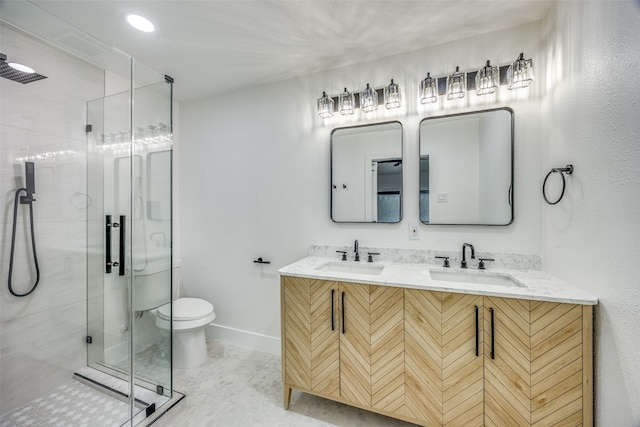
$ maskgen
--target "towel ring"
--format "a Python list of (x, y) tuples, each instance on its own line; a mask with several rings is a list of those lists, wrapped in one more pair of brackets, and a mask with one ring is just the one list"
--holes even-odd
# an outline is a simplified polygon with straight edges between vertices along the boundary
[[(564, 175), (565, 173), (569, 175), (573, 173), (574, 170), (573, 165), (570, 164), (563, 168), (554, 168), (549, 171), (546, 176), (543, 183), (542, 191), (544, 199), (548, 204), (553, 205), (557, 204), (563, 198), (566, 186), (566, 183)], [(552, 202), (547, 198), (546, 193), (546, 184), (549, 177), (555, 172), (559, 173), (562, 179), (562, 190), (560, 195), (556, 201)]]

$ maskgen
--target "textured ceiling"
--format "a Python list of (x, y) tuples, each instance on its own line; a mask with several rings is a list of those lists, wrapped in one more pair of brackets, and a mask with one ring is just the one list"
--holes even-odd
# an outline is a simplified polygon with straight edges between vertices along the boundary
[[(229, 1), (149, 0), (128, 1), (96, 0), (73, 1), (41, 0), (34, 3), (86, 32), (134, 57), (140, 62), (163, 74), (170, 74), (178, 83), (175, 94), (178, 101), (190, 100), (241, 87), (279, 80), (374, 59), (539, 20), (546, 16), (552, 2), (537, 0), (503, 0), (339, 1), (295, 0)], [(128, 13), (142, 14), (155, 23), (156, 31), (150, 34), (138, 32), (127, 25), (123, 17)]]

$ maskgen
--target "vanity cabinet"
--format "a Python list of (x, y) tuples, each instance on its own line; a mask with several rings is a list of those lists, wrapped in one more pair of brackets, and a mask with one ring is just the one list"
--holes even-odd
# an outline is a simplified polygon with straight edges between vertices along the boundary
[(574, 425), (593, 426), (592, 363), (592, 306), (362, 284), (282, 276), (282, 352), (285, 407), (289, 406), (292, 388), (426, 426), (537, 426)]

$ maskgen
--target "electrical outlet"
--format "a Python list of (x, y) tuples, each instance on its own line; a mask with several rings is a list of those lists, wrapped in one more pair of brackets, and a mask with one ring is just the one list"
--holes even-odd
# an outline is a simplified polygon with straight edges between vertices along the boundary
[(438, 193), (438, 202), (440, 203), (444, 203), (448, 202), (448, 193)]
[(419, 238), (419, 232), (418, 225), (414, 224), (410, 224), (409, 227), (409, 239), (414, 240), (418, 240)]

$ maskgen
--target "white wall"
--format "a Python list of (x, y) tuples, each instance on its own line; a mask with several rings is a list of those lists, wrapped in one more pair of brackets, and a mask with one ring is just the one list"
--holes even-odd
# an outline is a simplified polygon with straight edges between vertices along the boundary
[[(219, 327), (207, 333), (278, 352), (280, 331), (278, 268), (304, 257), (310, 244), (352, 245), (356, 238), (364, 246), (460, 250), (462, 242), (472, 242), (479, 251), (511, 252), (540, 254), (541, 249), (539, 179), (541, 152), (540, 105), (537, 88), (502, 94), (510, 100), (497, 103), (473, 97), (430, 107), (422, 106), (417, 99), (417, 86), (427, 73), (440, 76), (452, 72), (458, 64), (462, 70), (476, 70), (489, 58), (496, 64), (510, 63), (523, 51), (537, 59), (541, 26), (537, 23), (379, 60), (187, 103), (181, 105), (180, 183), (181, 247), (183, 288), (187, 295), (206, 298), (214, 304)], [(427, 116), (506, 105), (515, 110), (516, 219), (513, 225), (505, 227), (459, 226), (420, 226), (420, 240), (409, 241), (408, 224), (418, 224), (418, 127), (421, 119)], [(354, 124), (373, 123), (400, 119), (404, 133), (404, 217), (400, 224), (335, 224), (330, 219), (330, 179), (329, 142), (332, 128)], [(368, 82), (375, 87), (386, 85), (391, 77), (402, 86), (405, 103), (401, 109), (388, 111), (382, 108), (363, 120), (358, 113), (352, 118), (335, 117), (324, 122), (316, 115), (316, 100), (323, 90), (335, 95), (346, 87), (356, 91)], [(262, 266), (252, 263), (258, 257), (269, 259), (272, 264)]]
[(595, 376), (596, 426), (640, 426), (640, 279), (640, 227), (638, 217), (640, 210), (640, 77), (638, 73), (638, 60), (640, 56), (640, 2), (630, 1), (559, 2), (558, 9), (545, 24), (545, 35), (549, 44), (547, 63), (547, 95), (543, 101), (544, 153), (543, 168), (537, 172), (539, 183), (550, 168), (573, 163), (576, 172), (567, 178), (567, 189), (563, 200), (556, 206), (543, 205), (543, 257), (545, 270), (596, 295), (601, 303), (596, 308), (595, 331), (596, 335)]

